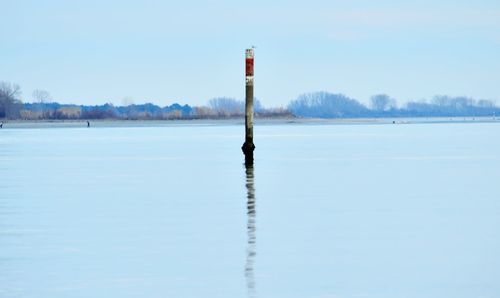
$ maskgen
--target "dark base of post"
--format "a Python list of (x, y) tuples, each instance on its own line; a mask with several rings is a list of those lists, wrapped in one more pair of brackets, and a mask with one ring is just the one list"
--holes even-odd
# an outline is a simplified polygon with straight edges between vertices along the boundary
[(241, 148), (245, 156), (245, 164), (246, 166), (250, 166), (253, 165), (254, 160), (253, 155), (254, 149), (255, 151), (255, 145), (252, 143), (254, 142), (245, 142), (242, 146)]

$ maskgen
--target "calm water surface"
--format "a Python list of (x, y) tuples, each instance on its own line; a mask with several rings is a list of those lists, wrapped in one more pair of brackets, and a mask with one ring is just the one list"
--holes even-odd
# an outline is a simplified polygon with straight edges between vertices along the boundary
[(243, 127), (239, 125), (192, 125), (188, 124), (148, 127), (34, 128), (0, 130), (0, 297), (58, 298), (83, 297), (322, 297), (406, 297), (500, 297), (500, 123), (461, 124), (457, 123), (382, 125), (316, 125), (300, 124), (264, 125), (256, 127), (256, 159), (254, 168), (245, 169), (240, 148), (243, 141)]

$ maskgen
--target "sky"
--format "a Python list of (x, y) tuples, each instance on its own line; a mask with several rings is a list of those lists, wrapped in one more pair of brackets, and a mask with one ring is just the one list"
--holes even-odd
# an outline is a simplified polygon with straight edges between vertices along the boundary
[(165, 106), (176, 102), (193, 105), (206, 104), (209, 99), (223, 96), (244, 99), (244, 49), (255, 45), (255, 95), (266, 107), (283, 106), (302, 93), (321, 91), (344, 94), (367, 104), (373, 94), (385, 93), (397, 99), (400, 104), (413, 100), (429, 99), (436, 95), (466, 96), (500, 102), (500, 1), (423, 0), (419, 1), (316, 0), (300, 1), (207, 1), (201, 0), (167, 1), (88, 0), (84, 1), (50, 0), (42, 1), (0, 0), (2, 11), (0, 24), (0, 80), (19, 84), (22, 89), (22, 101), (33, 101), (32, 93), (36, 88), (49, 91), (53, 99), (61, 103), (98, 104), (109, 102), (117, 105), (150, 102)]

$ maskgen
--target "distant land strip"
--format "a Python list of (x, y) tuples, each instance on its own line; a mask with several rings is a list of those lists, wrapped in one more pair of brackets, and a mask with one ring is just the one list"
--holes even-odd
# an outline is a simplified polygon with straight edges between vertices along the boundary
[[(285, 107), (265, 107), (258, 99), (254, 100), (255, 114), (257, 118), (321, 118), (329, 119), (344, 118), (392, 118), (425, 117), (493, 117), (500, 114), (500, 109), (494, 101), (486, 99), (476, 99), (464, 96), (456, 97), (441, 95), (436, 96), (429, 100), (411, 101), (399, 107), (397, 101), (386, 94), (373, 95), (370, 99), (370, 104), (366, 106), (355, 99), (339, 94), (324, 92), (313, 92), (300, 95)], [(197, 106), (183, 105), (176, 103), (162, 107), (151, 103), (118, 106), (108, 103), (100, 105), (88, 105), (62, 104), (55, 102), (47, 91), (41, 90), (34, 90), (32, 102), (23, 102), (19, 85), (4, 82), (0, 82), (0, 119), (25, 120), (81, 120), (88, 119), (149, 120), (208, 119), (227, 119), (243, 117), (245, 104), (242, 100), (226, 97), (211, 98), (205, 106)]]

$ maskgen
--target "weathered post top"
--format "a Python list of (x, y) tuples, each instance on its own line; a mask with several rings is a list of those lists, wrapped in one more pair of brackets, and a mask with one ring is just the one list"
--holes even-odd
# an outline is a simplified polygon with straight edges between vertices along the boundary
[(254, 115), (253, 102), (254, 70), (254, 49), (252, 48), (250, 49), (246, 49), (245, 54), (245, 70), (246, 90), (245, 113), (245, 142), (242, 147), (242, 150), (245, 155), (245, 164), (248, 166), (253, 164), (253, 152), (255, 148), (253, 141), (253, 113)]

